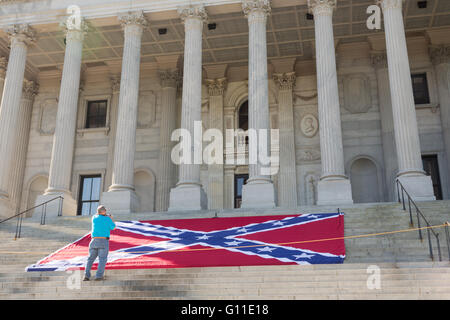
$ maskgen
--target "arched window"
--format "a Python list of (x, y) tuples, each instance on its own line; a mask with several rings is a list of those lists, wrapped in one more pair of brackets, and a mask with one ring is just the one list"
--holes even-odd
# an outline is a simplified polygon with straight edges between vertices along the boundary
[(238, 113), (238, 129), (240, 129), (244, 131), (244, 133), (241, 133), (239, 137), (238, 138), (238, 144), (243, 143), (247, 146), (249, 142), (249, 138), (247, 132), (249, 125), (248, 126), (249, 121), (248, 114), (248, 101), (245, 101), (240, 107)]
[(248, 101), (247, 101), (243, 103), (239, 109), (238, 118), (238, 128), (244, 130), (244, 131), (248, 130)]

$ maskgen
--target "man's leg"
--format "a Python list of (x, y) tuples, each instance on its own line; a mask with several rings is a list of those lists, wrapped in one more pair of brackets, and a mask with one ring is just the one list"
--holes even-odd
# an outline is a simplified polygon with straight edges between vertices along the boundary
[(108, 240), (104, 239), (105, 240), (101, 242), (105, 245), (102, 245), (102, 248), (99, 248), (98, 251), (99, 260), (98, 267), (96, 275), (96, 279), (100, 279), (103, 278), (104, 273), (106, 264), (107, 262), (107, 258), (109, 250), (109, 244)]
[(89, 255), (85, 269), (85, 278), (89, 278), (91, 277), (91, 273), (90, 272), (93, 264), (99, 253), (99, 249), (95, 247), (95, 245), (94, 241), (95, 240), (91, 241), (89, 248)]

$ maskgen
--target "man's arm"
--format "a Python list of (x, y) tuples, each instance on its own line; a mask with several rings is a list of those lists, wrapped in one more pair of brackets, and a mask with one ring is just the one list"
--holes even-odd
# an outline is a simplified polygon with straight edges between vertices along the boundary
[(110, 215), (109, 216), (111, 220), (111, 224), (110, 229), (113, 230), (116, 228), (116, 225), (113, 219), (113, 217), (114, 216)]

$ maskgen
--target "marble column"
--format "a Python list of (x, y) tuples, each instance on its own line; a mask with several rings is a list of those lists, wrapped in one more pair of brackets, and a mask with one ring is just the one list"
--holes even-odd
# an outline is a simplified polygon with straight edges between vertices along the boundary
[[(208, 89), (209, 97), (209, 127), (219, 130), (224, 134), (225, 132), (223, 122), (224, 109), (223, 108), (223, 95), (227, 85), (227, 78), (218, 78), (216, 79), (208, 79), (205, 81)], [(208, 165), (208, 209), (224, 209), (224, 165), (222, 160), (222, 163), (216, 163)]]
[(171, 135), (176, 128), (177, 124), (177, 88), (180, 82), (178, 69), (168, 69), (164, 70), (160, 70), (159, 75), (161, 83), (161, 103), (162, 109), (161, 116), (160, 139), (159, 166), (159, 170), (157, 179), (156, 206), (156, 211), (167, 211), (169, 207), (169, 195), (175, 179), (176, 167), (171, 158), (171, 153), (175, 143), (171, 139)]
[[(450, 168), (450, 44), (445, 45), (433, 46), (430, 49), (430, 56), (433, 63), (436, 75), (440, 107), (442, 130), (447, 162), (447, 168)], [(444, 199), (449, 197), (444, 196)]]
[(422, 162), (419, 136), (411, 78), (411, 76), (402, 11), (402, 6), (403, 0), (381, 0), (379, 2), (383, 11), (390, 87), (392, 103), (395, 139), (399, 172), (397, 176), (413, 199), (418, 200), (435, 200), (431, 177), (425, 175)]
[(4, 83), (6, 74), (6, 71), (7, 61), (5, 57), (0, 57), (0, 109), (1, 107), (1, 101), (3, 94)]
[(385, 201), (396, 201), (397, 195), (393, 179), (398, 171), (394, 133), (394, 128), (392, 108), (390, 91), (388, 70), (386, 53), (384, 52), (372, 52), (371, 55), (372, 64), (375, 70), (377, 78), (378, 99), (380, 108), (382, 144), (383, 152), (384, 170), (386, 185), (386, 192)]
[(110, 116), (110, 125), (109, 136), (108, 153), (107, 168), (104, 186), (105, 184), (106, 191), (112, 183), (112, 173), (114, 157), (115, 138), (116, 136), (117, 126), (118, 108), (120, 88), (120, 76), (113, 76), (110, 78), (111, 88), (111, 93)]
[(14, 150), (14, 162), (13, 167), (10, 173), (11, 189), (11, 201), (15, 208), (15, 212), (19, 212), (25, 170), (26, 160), (30, 130), (32, 112), (34, 99), (37, 94), (39, 86), (33, 81), (25, 80), (23, 86), (23, 91), (21, 101), (19, 105), (19, 116), (15, 130), (16, 142)]
[[(201, 101), (202, 79), (202, 36), (203, 24), (206, 19), (207, 15), (203, 6), (187, 6), (179, 9), (179, 13), (185, 27), (185, 37), (184, 60), (182, 100), (181, 123), (181, 128), (189, 131), (191, 135), (191, 142), (192, 150), (194, 151), (194, 146), (201, 148), (201, 137), (194, 137), (194, 123), (201, 120)], [(200, 181), (200, 165), (195, 160), (193, 151), (190, 163), (181, 163), (179, 167), (179, 180), (176, 187), (171, 190), (170, 197), (169, 211), (192, 210), (199, 210), (207, 208), (207, 198)]]
[(353, 203), (350, 181), (345, 175), (344, 158), (342, 136), (340, 113), (334, 40), (332, 21), (333, 10), (336, 8), (336, 0), (308, 0), (308, 5), (310, 12), (314, 15), (315, 31), (318, 102), (319, 126), (321, 158), (322, 174), (318, 186), (318, 194), (317, 205), (332, 205)]
[(293, 106), (293, 87), (295, 87), (296, 77), (295, 72), (287, 72), (285, 73), (275, 73), (273, 76), (275, 82), (278, 87), (279, 129), (279, 143), (280, 165), (278, 177), (278, 206), (283, 207), (297, 207), (297, 181), (296, 167), (295, 144), (294, 119)]
[[(65, 30), (66, 40), (66, 45), (63, 69), (57, 111), (55, 132), (53, 138), (53, 143), (50, 166), (48, 187), (43, 195), (37, 197), (36, 201), (36, 205), (42, 203), (58, 196), (62, 196), (64, 199), (62, 209), (62, 215), (76, 215), (77, 202), (73, 196), (70, 189), (71, 183), (73, 156), (74, 152), (80, 82), (83, 41), (87, 26), (83, 21), (79, 26), (72, 24), (62, 24)], [(59, 209), (59, 203), (55, 201), (49, 204), (47, 216), (56, 216)]]
[(113, 213), (126, 213), (135, 212), (139, 206), (139, 200), (135, 192), (134, 185), (134, 159), (136, 148), (136, 136), (139, 88), (140, 69), (141, 39), (144, 28), (149, 24), (141, 11), (131, 12), (118, 16), (124, 31), (124, 44), (119, 99), (117, 125), (115, 140), (113, 169), (112, 172), (112, 183), (107, 192), (103, 193), (102, 198), (103, 204)]
[[(257, 159), (256, 163), (249, 163), (249, 178), (242, 191), (242, 208), (271, 208), (276, 206), (276, 200), (274, 186), (272, 182), (270, 174), (267, 174), (267, 170), (270, 170), (270, 164), (265, 164), (261, 162), (261, 155), (270, 155), (270, 128), (268, 86), (267, 55), (267, 48), (266, 29), (267, 17), (271, 11), (270, 0), (243, 0), (242, 5), (244, 13), (248, 19), (249, 31), (249, 75), (248, 79), (249, 93), (249, 130), (254, 130), (258, 136), (256, 140), (253, 135), (249, 134), (249, 158)], [(260, 134), (266, 129), (266, 139), (265, 144), (267, 151), (260, 147), (261, 140), (264, 136)]]
[(19, 116), (19, 109), (22, 93), (27, 52), (27, 47), (35, 38), (35, 32), (27, 25), (14, 25), (8, 31), (11, 47), (6, 74), (0, 110), (0, 153), (2, 156), (2, 161), (0, 161), (0, 216), (9, 216), (13, 211), (13, 205), (10, 198), (10, 172), (14, 164), (14, 150), (16, 142), (15, 129), (17, 127)]

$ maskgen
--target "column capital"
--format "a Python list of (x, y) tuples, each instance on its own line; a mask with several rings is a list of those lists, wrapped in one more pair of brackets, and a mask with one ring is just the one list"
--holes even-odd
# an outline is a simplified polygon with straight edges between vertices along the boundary
[(273, 75), (273, 79), (280, 90), (292, 90), (295, 85), (296, 81), (296, 73), (294, 72), (289, 72), (285, 73), (274, 73)]
[(371, 52), (370, 56), (371, 58), (371, 62), (374, 68), (376, 69), (380, 69), (387, 68), (388, 66), (387, 60), (387, 56), (386, 52), (382, 51), (378, 52), (373, 51), (375, 52)]
[(244, 13), (246, 17), (251, 18), (256, 18), (253, 16), (264, 19), (264, 21), (271, 12), (271, 1), (269, 0), (242, 0), (242, 8)]
[(181, 78), (180, 77), (180, 73), (178, 69), (167, 69), (163, 70), (158, 70), (158, 75), (160, 79), (161, 86), (164, 88), (170, 87), (175, 88), (177, 88), (180, 83)]
[(120, 76), (113, 76), (111, 77), (110, 78), (110, 82), (113, 95), (115, 93), (121, 92), (120, 91)]
[(141, 27), (141, 31), (144, 27), (145, 29), (148, 25), (148, 22), (142, 11), (131, 11), (124, 13), (120, 13), (118, 14), (118, 18), (122, 28), (124, 29), (128, 26), (136, 26)]
[(222, 96), (227, 86), (227, 78), (223, 77), (225, 78), (209, 79), (205, 79), (205, 83), (208, 89), (209, 96)]
[(181, 20), (185, 23), (187, 19), (198, 19), (202, 21), (202, 22), (206, 22), (207, 20), (207, 13), (203, 5), (198, 5), (200, 6), (182, 6), (177, 9), (179, 15)]
[(450, 63), (450, 44), (445, 44), (447, 45), (431, 46), (430, 45), (429, 52), (431, 60), (434, 65), (438, 65), (442, 63)]
[(395, 9), (400, 9), (401, 11), (403, 3), (406, 0), (376, 0), (376, 4), (381, 6), (384, 12), (384, 10)]
[(6, 30), (7, 33), (9, 38), (10, 38), (11, 44), (18, 43), (18, 42), (27, 44), (28, 45), (36, 41), (36, 33), (35, 31), (30, 25), (26, 24), (15, 24)]
[(22, 94), (22, 98), (29, 100), (32, 100), (38, 93), (39, 88), (39, 84), (34, 81), (25, 79), (23, 85)]
[(314, 15), (332, 15), (333, 11), (336, 7), (337, 3), (337, 0), (308, 0), (307, 3), (310, 12)]
[(89, 27), (86, 21), (83, 19), (77, 22), (75, 22), (69, 19), (68, 19), (61, 22), (60, 25), (64, 32), (65, 33), (66, 41), (72, 40), (77, 41), (83, 41), (85, 34), (89, 31)]

